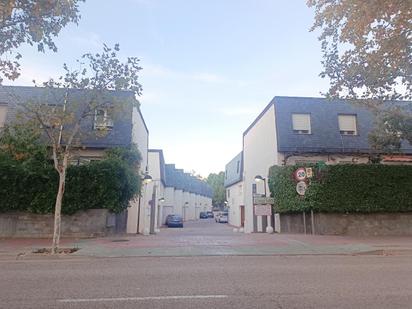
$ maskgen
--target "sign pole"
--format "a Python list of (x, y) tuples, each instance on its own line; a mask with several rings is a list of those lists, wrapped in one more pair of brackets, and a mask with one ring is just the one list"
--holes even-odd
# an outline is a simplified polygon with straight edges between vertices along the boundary
[(305, 236), (307, 234), (306, 231), (306, 216), (304, 210), (303, 212), (303, 220), (304, 232)]
[(314, 214), (312, 209), (311, 211), (311, 229), (312, 235), (315, 235), (315, 231), (314, 220)]

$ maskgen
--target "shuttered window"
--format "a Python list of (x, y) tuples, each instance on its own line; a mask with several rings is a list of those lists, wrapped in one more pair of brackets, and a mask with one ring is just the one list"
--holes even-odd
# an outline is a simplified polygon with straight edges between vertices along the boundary
[(338, 115), (339, 127), (340, 133), (343, 135), (357, 135), (357, 122), (356, 115)]
[(4, 127), (6, 119), (7, 111), (7, 105), (0, 105), (0, 128)]
[(310, 114), (292, 114), (292, 119), (293, 129), (294, 133), (299, 134), (311, 134), (311, 125)]

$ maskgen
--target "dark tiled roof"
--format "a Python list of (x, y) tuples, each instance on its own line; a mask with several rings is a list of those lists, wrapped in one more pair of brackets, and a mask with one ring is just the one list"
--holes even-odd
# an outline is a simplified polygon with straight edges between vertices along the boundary
[(243, 151), (236, 156), (226, 165), (225, 170), (225, 174), (224, 187), (228, 187), (241, 181), (243, 176)]
[[(92, 116), (82, 122), (82, 143), (85, 147), (96, 148), (104, 148), (130, 145), (132, 138), (132, 104), (126, 108), (121, 110), (114, 118), (114, 122), (113, 129), (103, 136), (95, 136), (93, 128), (93, 121)], [(4, 86), (0, 86), (0, 103), (8, 104), (7, 123), (15, 122), (16, 112), (16, 104), (23, 104), (27, 102), (39, 102), (47, 104), (54, 104), (58, 105), (63, 103), (65, 93), (65, 89), (54, 89), (51, 91), (44, 88), (38, 87)], [(86, 90), (71, 89), (68, 91), (71, 102), (75, 102), (80, 106), (90, 96), (91, 92)], [(126, 91), (108, 91), (105, 97), (108, 101), (115, 100), (135, 100), (134, 93)]]
[[(344, 100), (306, 97), (291, 97), (277, 96), (268, 104), (264, 110), (247, 129), (243, 135), (246, 135), (269, 109), (273, 105), (275, 106), (278, 152), (293, 153), (368, 153), (374, 152), (369, 143), (368, 136), (374, 127), (374, 117), (371, 111), (363, 107), (348, 103)], [(351, 114), (357, 116), (357, 135), (353, 136), (344, 136), (339, 133), (338, 118), (338, 114)], [(292, 113), (308, 113), (311, 117), (311, 134), (294, 134), (292, 126)], [(404, 153), (412, 153), (412, 147), (408, 142), (403, 142), (401, 151)], [(412, 102), (404, 102), (409, 104)]]
[(185, 173), (180, 169), (176, 169), (175, 164), (165, 164), (165, 171), (166, 187), (172, 187), (178, 190), (181, 190), (196, 194), (205, 196), (212, 197), (211, 190), (210, 186), (206, 182), (195, 177), (187, 173)]
[[(373, 151), (368, 140), (368, 136), (374, 126), (374, 116), (368, 109), (351, 104), (343, 100), (330, 100), (323, 98), (285, 97), (275, 97), (274, 99), (276, 118), (276, 123), (278, 138), (278, 148), (280, 152), (311, 152), (368, 153)], [(338, 114), (352, 114), (357, 116), (357, 136), (344, 136), (340, 134), (338, 123)], [(292, 113), (309, 113), (311, 118), (311, 134), (306, 135), (302, 134), (294, 134), (292, 126)], [(412, 146), (404, 142), (402, 150), (406, 152), (412, 152)]]

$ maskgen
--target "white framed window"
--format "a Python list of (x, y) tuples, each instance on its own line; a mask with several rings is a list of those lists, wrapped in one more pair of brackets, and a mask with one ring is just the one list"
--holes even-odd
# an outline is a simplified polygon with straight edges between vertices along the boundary
[(292, 120), (293, 132), (297, 134), (311, 134), (311, 123), (310, 114), (300, 114), (294, 113), (296, 114), (292, 114)]
[(113, 127), (113, 121), (110, 116), (107, 109), (105, 108), (99, 108), (95, 110), (94, 125), (94, 129), (97, 130), (103, 130), (112, 129)]
[(7, 112), (7, 105), (0, 104), (0, 128), (3, 128), (5, 124), (6, 120)]
[(341, 135), (357, 135), (357, 119), (356, 115), (341, 115), (338, 115), (339, 130)]

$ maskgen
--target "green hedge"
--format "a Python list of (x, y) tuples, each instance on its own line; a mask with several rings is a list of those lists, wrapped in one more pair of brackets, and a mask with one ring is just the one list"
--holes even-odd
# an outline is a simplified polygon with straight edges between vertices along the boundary
[[(99, 208), (109, 209), (114, 212), (119, 212), (126, 208), (129, 202), (135, 195), (140, 193), (140, 177), (126, 162), (115, 158), (108, 159), (79, 166), (72, 166), (67, 169), (66, 187), (63, 201), (62, 212), (66, 214), (72, 214), (79, 210)], [(58, 185), (58, 175), (50, 163), (33, 160), (23, 161), (15, 160), (6, 155), (0, 155), (0, 212), (15, 211), (27, 211), (35, 213), (50, 213), (54, 212), (54, 206)]]
[(412, 166), (394, 166), (374, 164), (352, 165), (332, 165), (328, 166), (306, 165), (314, 168), (314, 177), (308, 181), (309, 186), (304, 197), (300, 197), (296, 192), (296, 182), (293, 176), (294, 171), (303, 165), (295, 166), (274, 166), (270, 168), (269, 184), (272, 195), (275, 199), (277, 211), (282, 213), (307, 211), (312, 210), (316, 212), (335, 213), (363, 213), (386, 212), (412, 212)]

